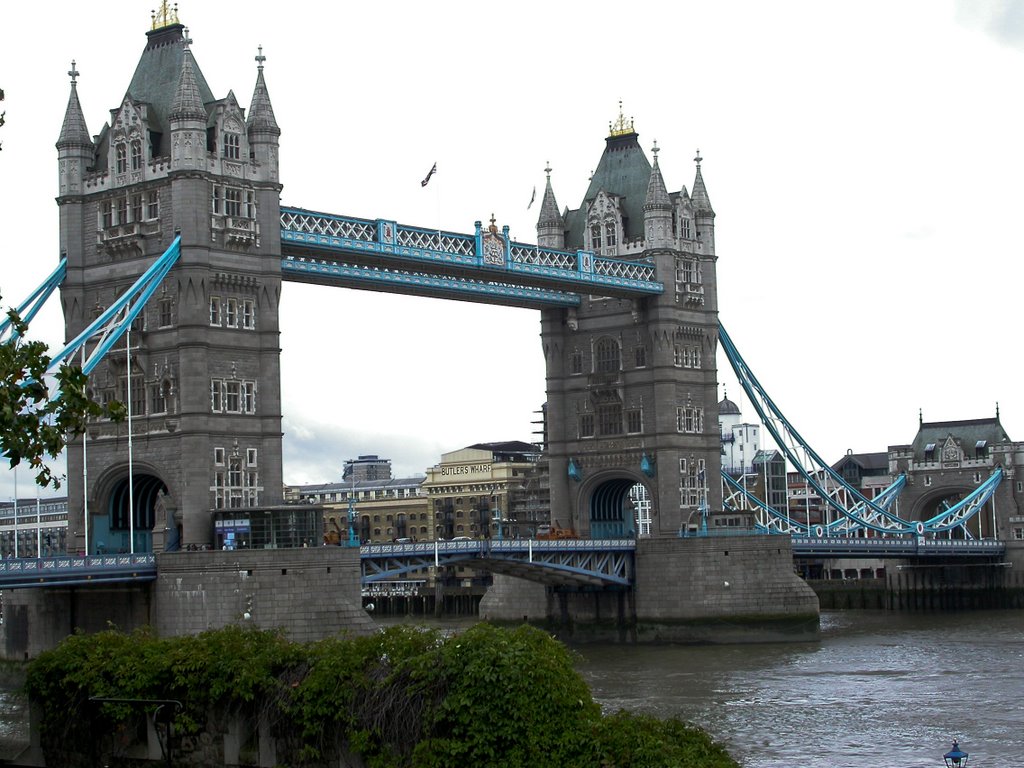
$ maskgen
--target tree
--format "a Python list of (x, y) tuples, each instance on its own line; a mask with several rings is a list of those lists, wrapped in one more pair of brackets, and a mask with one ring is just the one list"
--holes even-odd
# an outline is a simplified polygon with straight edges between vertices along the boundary
[(83, 433), (89, 419), (104, 416), (118, 420), (124, 411), (118, 402), (104, 408), (89, 398), (86, 389), (87, 377), (78, 366), (62, 365), (55, 375), (55, 384), (60, 393), (52, 398), (44, 375), (51, 362), (44, 342), (25, 340), (27, 326), (14, 310), (8, 310), (12, 333), (9, 340), (0, 344), (0, 453), (8, 459), (12, 468), (26, 461), (35, 473), (35, 481), (41, 486), (59, 488), (61, 479), (53, 474), (46, 462), (57, 458), (69, 440)]

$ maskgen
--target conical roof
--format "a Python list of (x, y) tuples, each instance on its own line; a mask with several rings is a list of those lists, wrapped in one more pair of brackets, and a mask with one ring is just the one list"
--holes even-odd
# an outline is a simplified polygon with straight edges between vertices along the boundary
[(551, 169), (549, 166), (544, 169), (547, 175), (546, 185), (541, 205), (537, 224), (538, 228), (543, 227), (564, 227), (564, 221), (557, 204), (551, 183), (550, 173)]
[(186, 120), (190, 119), (200, 121), (205, 124), (207, 116), (196, 77), (192, 53), (186, 48), (183, 52), (181, 71), (175, 93), (168, 116), (169, 120)]
[(714, 214), (701, 172), (701, 163), (702, 159), (698, 150), (695, 160), (696, 164), (696, 174), (693, 188), (692, 201), (694, 209), (697, 214), (714, 215)]
[(91, 137), (87, 128), (84, 116), (77, 93), (77, 79), (78, 73), (72, 60), (72, 69), (68, 73), (71, 77), (71, 89), (62, 128), (56, 145), (58, 149), (73, 147), (92, 147)]
[(247, 118), (247, 127), (250, 133), (255, 132), (269, 133), (280, 136), (280, 129), (276, 121), (263, 73), (265, 58), (260, 47), (256, 60), (258, 64), (258, 70), (257, 79)]
[(644, 207), (644, 211), (663, 210), (671, 210), (671, 204), (668, 192), (658, 164), (657, 154), (658, 150), (656, 144), (653, 151), (654, 155), (654, 163), (650, 173)]

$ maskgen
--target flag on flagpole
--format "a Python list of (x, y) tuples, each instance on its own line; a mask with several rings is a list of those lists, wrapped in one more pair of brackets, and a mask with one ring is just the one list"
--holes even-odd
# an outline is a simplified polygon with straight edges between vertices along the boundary
[(421, 187), (425, 187), (429, 182), (431, 178), (437, 170), (437, 166), (436, 161), (424, 179), (421, 182)]
[(534, 186), (529, 204), (528, 203), (527, 209), (529, 210), (535, 200), (536, 192), (536, 186)]

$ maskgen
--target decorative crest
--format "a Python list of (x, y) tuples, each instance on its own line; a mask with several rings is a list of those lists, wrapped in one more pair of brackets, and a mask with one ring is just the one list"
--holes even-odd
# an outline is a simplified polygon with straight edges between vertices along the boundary
[(152, 26), (152, 30), (155, 30), (174, 25), (179, 23), (177, 2), (172, 6), (165, 0), (161, 2), (160, 9), (151, 11)]
[(610, 136), (614, 137), (626, 135), (634, 133), (634, 126), (632, 116), (627, 123), (622, 110), (622, 102), (620, 98), (619, 103), (619, 115), (617, 121), (609, 123)]

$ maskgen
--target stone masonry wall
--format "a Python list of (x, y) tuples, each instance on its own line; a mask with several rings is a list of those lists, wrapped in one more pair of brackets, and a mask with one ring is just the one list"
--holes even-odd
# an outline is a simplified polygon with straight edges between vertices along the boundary
[(283, 628), (290, 639), (302, 642), (318, 640), (341, 631), (363, 633), (372, 632), (376, 625), (361, 606), (359, 551), (355, 549), (325, 546), (296, 549), (213, 551), (166, 553), (158, 556), (158, 578), (154, 588), (154, 622), (157, 633), (162, 636), (192, 634), (244, 621), (262, 629)]

